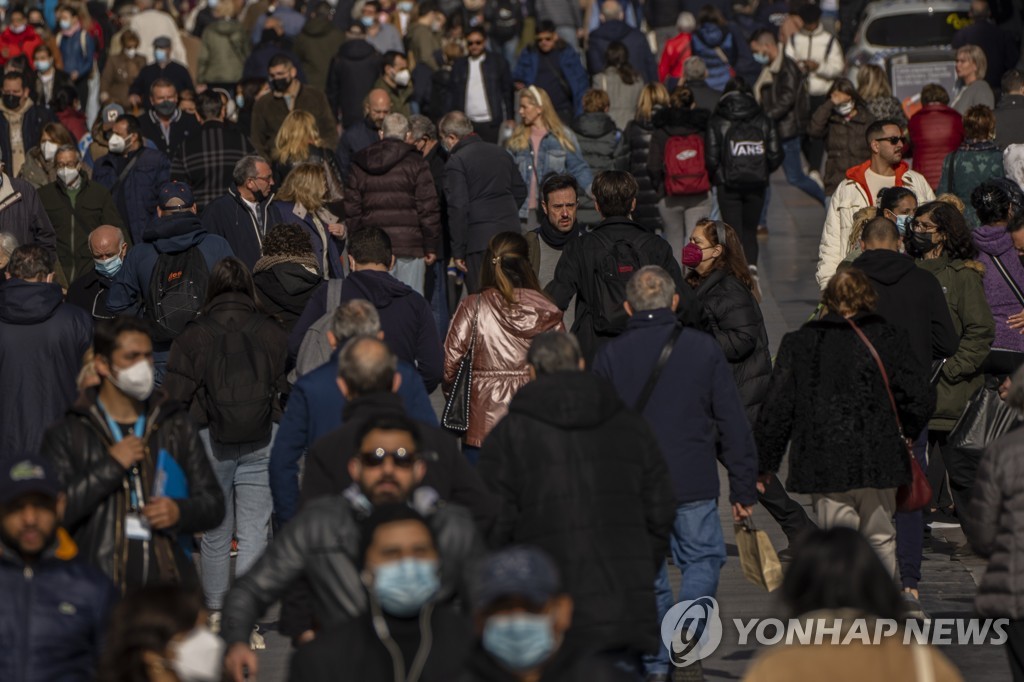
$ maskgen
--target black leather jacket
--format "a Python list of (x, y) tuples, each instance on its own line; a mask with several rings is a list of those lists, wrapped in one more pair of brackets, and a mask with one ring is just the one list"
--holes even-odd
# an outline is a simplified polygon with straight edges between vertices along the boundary
[[(276, 536), (263, 555), (247, 573), (237, 580), (224, 600), (221, 636), (230, 644), (248, 641), (253, 627), (269, 606), (284, 596), (297, 580), (304, 577), (312, 593), (315, 620), (321, 629), (336, 627), (368, 610), (367, 596), (356, 564), (360, 543), (360, 522), (370, 511), (369, 504), (354, 486), (342, 494), (319, 498), (308, 503)], [(436, 540), (440, 561), (441, 591), (435, 600), (446, 601), (457, 595), (468, 597), (466, 573), (475, 559), (483, 554), (484, 547), (470, 511), (456, 505), (440, 503), (428, 518)]]
[[(115, 442), (104, 417), (97, 406), (97, 391), (92, 389), (79, 399), (62, 421), (47, 430), (41, 452), (51, 462), (65, 489), (67, 505), (63, 523), (87, 561), (103, 570), (124, 591), (128, 544), (124, 533), (126, 513), (129, 509), (129, 480), (125, 470), (108, 452)], [(154, 471), (158, 454), (162, 448), (172, 455), (186, 475), (190, 493), (188, 499), (176, 500), (181, 516), (175, 528), (154, 534), (154, 549), (159, 566), (151, 568), (151, 575), (194, 583), (195, 570), (176, 540), (179, 535), (189, 535), (216, 527), (225, 515), (224, 497), (208, 460), (195, 423), (181, 404), (167, 400), (164, 394), (158, 393), (149, 399), (144, 439), (147, 445), (141, 473), (143, 495), (147, 498), (153, 489)]]
[(779, 72), (773, 72), (771, 82), (762, 85), (760, 94), (761, 104), (767, 116), (775, 122), (780, 140), (786, 140), (802, 134), (809, 121), (809, 101), (806, 87), (801, 87), (804, 77), (795, 61), (783, 54)]

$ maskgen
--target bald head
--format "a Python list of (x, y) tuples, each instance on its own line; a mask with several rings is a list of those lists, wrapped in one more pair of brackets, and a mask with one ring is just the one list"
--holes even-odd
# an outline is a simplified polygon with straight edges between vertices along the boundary
[(899, 251), (899, 234), (896, 224), (887, 218), (883, 217), (876, 217), (866, 223), (862, 231), (861, 240), (863, 251), (876, 250), (882, 250)]
[(126, 246), (123, 234), (120, 228), (109, 225), (101, 225), (93, 230), (89, 236), (89, 245), (93, 258), (104, 260), (120, 253), (123, 257), (122, 249), (126, 250)]
[(397, 359), (382, 341), (370, 336), (360, 336), (352, 339), (345, 344), (339, 354), (338, 361), (338, 384), (343, 394), (350, 400), (358, 397), (377, 393), (397, 391), (400, 384), (400, 378), (397, 372)]
[(622, 5), (616, 0), (605, 0), (601, 5), (600, 14), (602, 19), (607, 21), (616, 20), (620, 21), (624, 19), (624, 11)]
[(365, 106), (366, 114), (376, 127), (380, 128), (385, 117), (390, 114), (392, 109), (390, 97), (386, 91), (380, 88), (371, 90), (366, 99)]

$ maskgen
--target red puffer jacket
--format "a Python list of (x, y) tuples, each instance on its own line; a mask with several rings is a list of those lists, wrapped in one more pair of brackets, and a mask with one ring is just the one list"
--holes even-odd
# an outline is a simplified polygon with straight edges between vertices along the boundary
[(937, 103), (929, 103), (911, 118), (908, 125), (913, 157), (913, 169), (925, 176), (930, 186), (934, 189), (939, 186), (944, 158), (959, 147), (964, 137), (962, 118), (957, 111), (945, 105)]

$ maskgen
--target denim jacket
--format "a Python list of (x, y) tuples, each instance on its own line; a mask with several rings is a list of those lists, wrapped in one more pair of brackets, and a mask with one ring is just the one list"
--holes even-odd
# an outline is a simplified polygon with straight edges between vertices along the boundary
[[(537, 175), (537, 193), (548, 174), (568, 173), (574, 176), (581, 188), (589, 194), (592, 181), (592, 172), (582, 156), (578, 139), (568, 128), (566, 134), (573, 144), (575, 151), (569, 151), (561, 146), (557, 138), (549, 132), (541, 141), (538, 157), (534, 159), (532, 144), (528, 140), (528, 146), (521, 150), (508, 150), (516, 163), (525, 183), (529, 188), (534, 171)], [(528, 216), (529, 199), (520, 207), (520, 218), (524, 220)]]

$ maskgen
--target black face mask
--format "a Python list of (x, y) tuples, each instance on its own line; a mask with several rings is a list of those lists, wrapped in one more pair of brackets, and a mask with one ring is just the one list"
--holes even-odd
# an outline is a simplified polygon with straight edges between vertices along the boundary
[(920, 233), (911, 229), (907, 231), (904, 237), (904, 243), (907, 253), (914, 258), (921, 258), (926, 254), (934, 249), (935, 245), (933, 238), (932, 233)]
[(285, 78), (276, 78), (270, 80), (270, 85), (272, 89), (277, 92), (285, 92), (289, 87), (292, 81), (293, 80), (287, 77)]
[(2, 102), (7, 109), (14, 110), (18, 109), (21, 105), (23, 99), (19, 96), (8, 94), (2, 94)]
[(169, 100), (165, 100), (153, 106), (153, 108), (160, 117), (169, 118), (173, 115), (177, 108), (177, 104), (174, 102)]

